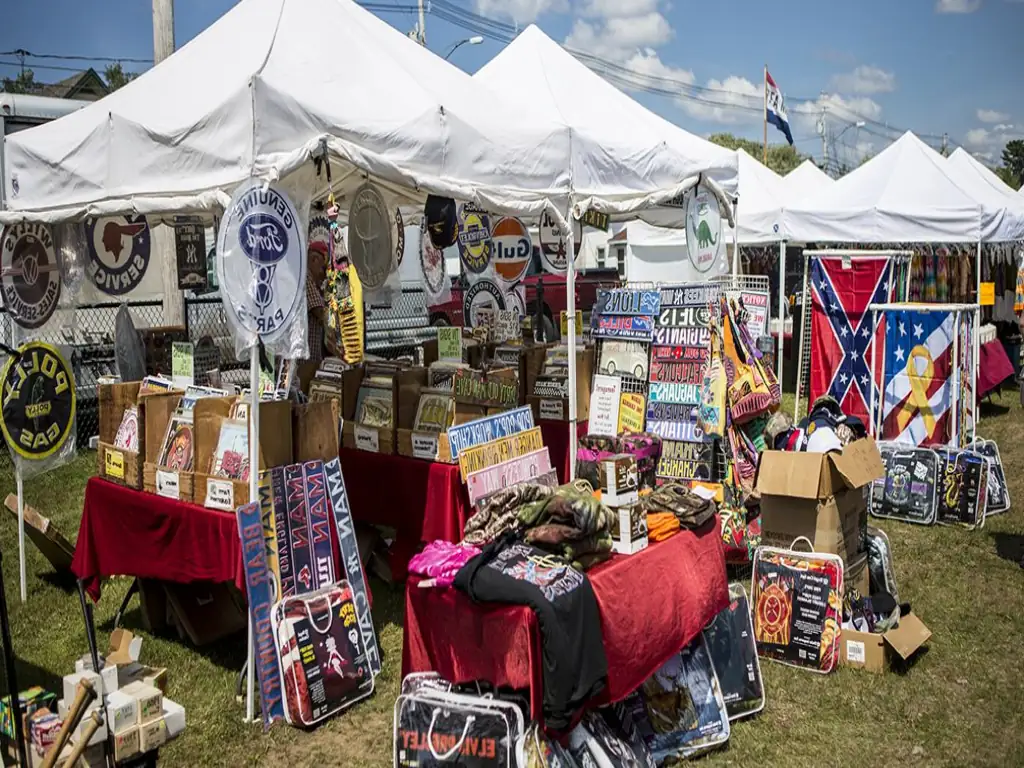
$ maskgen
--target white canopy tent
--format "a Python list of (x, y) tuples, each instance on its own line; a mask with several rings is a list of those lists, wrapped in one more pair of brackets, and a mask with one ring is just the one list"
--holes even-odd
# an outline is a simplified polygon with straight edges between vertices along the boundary
[[(945, 162), (955, 181), (976, 198), (1000, 220), (987, 240), (994, 242), (1003, 242), (1024, 239), (1024, 200), (994, 173), (960, 147)], [(1000, 219), (999, 211), (1003, 212)]]
[(790, 203), (803, 199), (808, 198), (833, 185), (835, 181), (823, 171), (811, 160), (807, 159), (797, 167), (781, 178), (785, 192), (785, 199)]
[(1018, 196), (1018, 191), (1007, 184), (994, 172), (961, 147), (959, 147), (949, 156), (949, 162), (971, 168), (999, 192), (1011, 196)]

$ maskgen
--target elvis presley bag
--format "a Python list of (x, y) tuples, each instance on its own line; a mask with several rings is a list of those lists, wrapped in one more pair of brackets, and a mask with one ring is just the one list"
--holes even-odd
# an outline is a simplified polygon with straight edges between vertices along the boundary
[(734, 583), (729, 585), (730, 602), (703, 631), (713, 665), (719, 680), (730, 721), (734, 721), (760, 712), (765, 706), (765, 695), (747, 594), (743, 585)]
[(337, 584), (312, 593), (290, 597), (278, 602), (272, 610), (272, 622), (285, 690), (285, 716), (289, 724), (305, 727), (311, 727), (372, 694), (374, 681), (359, 631), (351, 590), (344, 580)]
[(990, 467), (989, 480), (987, 488), (987, 499), (986, 516), (1003, 513), (1009, 510), (1011, 506), (1011, 500), (1003, 466), (998, 446), (995, 441), (983, 439), (979, 437), (968, 448), (990, 459)]
[(898, 520), (903, 522), (930, 525), (935, 522), (940, 462), (935, 452), (928, 448), (910, 448), (888, 444), (879, 444), (879, 450), (886, 474), (871, 485), (870, 506), (872, 517)]
[(940, 525), (961, 525), (970, 529), (979, 529), (984, 526), (988, 496), (987, 489), (990, 471), (990, 460), (975, 451), (942, 448), (936, 450), (940, 463), (940, 477), (939, 500), (936, 519)]
[(516, 748), (524, 733), (524, 720), (520, 708), (514, 704), (487, 696), (478, 696), (440, 691), (428, 686), (421, 686), (413, 693), (402, 693), (396, 701), (394, 712), (394, 765), (403, 768), (516, 768)]

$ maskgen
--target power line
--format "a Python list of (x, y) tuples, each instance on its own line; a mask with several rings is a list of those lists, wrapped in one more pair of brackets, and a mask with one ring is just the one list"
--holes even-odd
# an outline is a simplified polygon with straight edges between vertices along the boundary
[(18, 49), (10, 51), (0, 51), (0, 56), (16, 56), (25, 58), (76, 61), (123, 63), (130, 63), (153, 64), (152, 59), (147, 59), (123, 57), (80, 56), (68, 55), (46, 54), (38, 54), (32, 53), (23, 49)]

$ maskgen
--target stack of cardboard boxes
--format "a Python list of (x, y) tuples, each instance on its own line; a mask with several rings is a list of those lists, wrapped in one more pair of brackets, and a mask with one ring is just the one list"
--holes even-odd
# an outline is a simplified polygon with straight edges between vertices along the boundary
[(630, 555), (648, 548), (648, 534), (646, 514), (639, 503), (639, 484), (637, 463), (635, 457), (629, 454), (620, 454), (603, 459), (599, 463), (599, 473), (602, 502), (613, 511), (613, 519), (611, 529), (614, 551), (620, 554)]
[[(847, 592), (855, 590), (864, 598), (872, 595), (867, 558), (867, 528), (870, 487), (873, 481), (884, 476), (885, 470), (875, 442), (868, 437), (847, 445), (842, 452), (820, 453), (769, 451), (762, 453), (755, 485), (761, 496), (762, 545), (789, 549), (798, 537), (808, 538), (816, 552), (839, 555), (844, 563), (844, 581)], [(893, 653), (907, 660), (932, 634), (915, 615), (902, 617), (899, 627), (881, 636), (844, 630), (841, 645), (841, 664), (883, 672), (893, 659)]]

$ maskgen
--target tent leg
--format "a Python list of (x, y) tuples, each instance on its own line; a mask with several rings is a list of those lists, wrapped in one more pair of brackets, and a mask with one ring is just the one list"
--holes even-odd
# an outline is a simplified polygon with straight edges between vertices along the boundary
[(27, 577), (25, 535), (25, 508), (23, 478), (21, 470), (16, 461), (16, 480), (18, 524), (19, 558), (20, 599), (23, 604), (27, 601)]
[(568, 446), (569, 464), (567, 482), (575, 480), (575, 464), (577, 429), (577, 363), (576, 356), (575, 315), (576, 311), (575, 292), (574, 233), (571, 221), (572, 214), (571, 209), (568, 213), (567, 254), (567, 279), (566, 283), (567, 299), (567, 317), (569, 372), (568, 382), (569, 408), (568, 420), (569, 438)]
[(786, 265), (786, 252), (787, 246), (786, 241), (781, 241), (779, 246), (780, 250), (779, 267), (778, 306), (779, 332), (777, 346), (776, 374), (780, 388), (782, 387), (783, 375), (783, 369), (785, 314), (785, 287)]
[[(259, 443), (259, 358), (257, 348), (250, 350), (250, 405), (249, 409), (250, 419), (249, 450), (249, 488), (251, 501), (258, 499)], [(248, 621), (247, 636), (246, 702), (245, 722), (252, 722), (254, 718), (254, 693), (255, 681), (253, 657), (254, 637), (254, 629), (250, 617)]]

